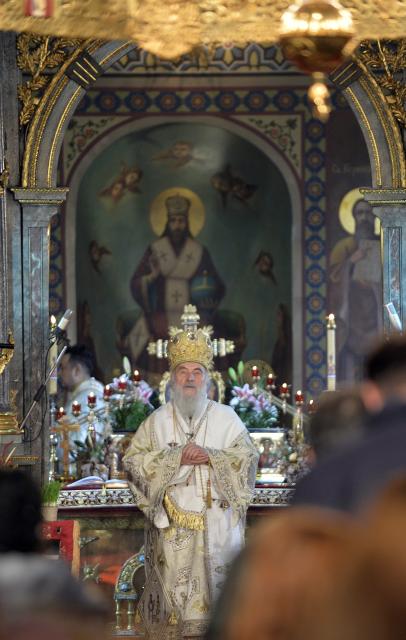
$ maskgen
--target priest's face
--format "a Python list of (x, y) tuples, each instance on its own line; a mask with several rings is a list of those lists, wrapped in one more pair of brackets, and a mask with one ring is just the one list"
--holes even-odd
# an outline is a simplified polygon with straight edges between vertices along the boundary
[(175, 403), (185, 417), (191, 417), (201, 409), (207, 397), (208, 381), (208, 375), (207, 371), (202, 365), (192, 362), (187, 362), (179, 365), (172, 374), (172, 397)]
[(180, 364), (175, 370), (174, 381), (176, 386), (181, 389), (185, 397), (192, 397), (197, 395), (202, 388), (207, 392), (207, 371), (203, 366), (197, 363), (189, 362)]

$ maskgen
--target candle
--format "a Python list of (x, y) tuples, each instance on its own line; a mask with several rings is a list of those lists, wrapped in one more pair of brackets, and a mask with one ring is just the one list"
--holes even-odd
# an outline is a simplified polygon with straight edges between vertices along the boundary
[(119, 392), (124, 393), (127, 387), (127, 383), (126, 380), (122, 379), (119, 379), (118, 384), (118, 388)]
[(336, 390), (336, 356), (335, 333), (336, 329), (335, 318), (334, 314), (329, 314), (327, 318), (327, 390)]
[(63, 406), (62, 406), (57, 410), (56, 415), (56, 419), (59, 420), (65, 416), (66, 414), (65, 410)]
[(73, 401), (72, 406), (72, 414), (75, 416), (79, 416), (81, 412), (81, 404), (77, 401)]
[(281, 384), (279, 392), (281, 398), (286, 399), (289, 395), (289, 388), (287, 382)]
[[(48, 366), (50, 370), (56, 362), (58, 355), (58, 347), (55, 332), (57, 324), (56, 323), (56, 319), (53, 314), (50, 318), (50, 335), (51, 343), (49, 351)], [(57, 395), (57, 368), (55, 368), (50, 377), (48, 383), (48, 395)]]
[(258, 366), (254, 365), (253, 365), (251, 369), (252, 378), (255, 380), (259, 378), (260, 376), (259, 370)]
[(303, 405), (304, 403), (304, 396), (301, 390), (298, 390), (295, 395), (295, 404), (299, 406)]
[(139, 370), (135, 369), (133, 373), (133, 381), (136, 382), (140, 382), (141, 380), (141, 376)]
[(88, 407), (92, 409), (93, 408), (95, 407), (96, 403), (96, 397), (94, 393), (93, 392), (89, 392), (87, 400), (88, 400)]
[(273, 389), (275, 385), (274, 384), (274, 378), (272, 373), (267, 374), (266, 387), (268, 389)]
[(109, 401), (113, 393), (113, 390), (110, 385), (106, 385), (104, 388), (103, 394), (103, 398), (105, 401)]

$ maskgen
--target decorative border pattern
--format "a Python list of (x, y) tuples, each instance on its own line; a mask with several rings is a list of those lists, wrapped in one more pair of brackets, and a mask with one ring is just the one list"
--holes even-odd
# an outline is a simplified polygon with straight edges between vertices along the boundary
[[(79, 508), (88, 509), (114, 507), (120, 508), (132, 506), (136, 507), (134, 497), (130, 489), (102, 489), (62, 490), (59, 497), (58, 507), (62, 512), (64, 509)], [(294, 493), (294, 486), (288, 486), (284, 485), (280, 487), (260, 488), (255, 488), (255, 493), (251, 505), (258, 507), (287, 506), (290, 502)]]
[(194, 55), (190, 54), (182, 56), (176, 60), (172, 61), (160, 59), (142, 49), (134, 49), (114, 63), (107, 71), (107, 75), (129, 75), (155, 72), (169, 74), (216, 73), (270, 73), (284, 73), (295, 70), (293, 65), (283, 57), (281, 49), (275, 45), (266, 47), (255, 43), (251, 43), (245, 47), (237, 47), (233, 45), (218, 47), (212, 52), (207, 48), (203, 47)]

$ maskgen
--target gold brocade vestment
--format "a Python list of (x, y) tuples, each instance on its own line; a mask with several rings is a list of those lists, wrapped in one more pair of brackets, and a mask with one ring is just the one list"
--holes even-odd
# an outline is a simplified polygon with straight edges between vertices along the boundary
[[(190, 427), (177, 412), (178, 430), (174, 425), (174, 408), (171, 401), (156, 411), (138, 428), (124, 459), (124, 464), (130, 475), (130, 483), (137, 505), (147, 516), (145, 553), (147, 578), (142, 603), (144, 621), (152, 634), (154, 624), (162, 621), (163, 611), (167, 617), (171, 608), (176, 614), (184, 636), (202, 635), (205, 630), (211, 606), (220, 592), (229, 564), (244, 543), (245, 518), (254, 487), (258, 454), (243, 423), (230, 407), (209, 400), (193, 424), (198, 425), (202, 417), (205, 421), (192, 439), (208, 451), (211, 465), (180, 465), (183, 448), (188, 440), (186, 435)], [(212, 506), (207, 508), (207, 481), (210, 476)], [(161, 595), (153, 595), (152, 583), (161, 587)]]

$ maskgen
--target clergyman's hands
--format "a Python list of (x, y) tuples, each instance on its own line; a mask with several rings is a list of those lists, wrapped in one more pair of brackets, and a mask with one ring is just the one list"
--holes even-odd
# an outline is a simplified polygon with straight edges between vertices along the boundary
[(209, 461), (209, 457), (207, 451), (202, 447), (190, 441), (184, 448), (182, 453), (181, 462), (182, 465), (196, 465), (207, 464)]

